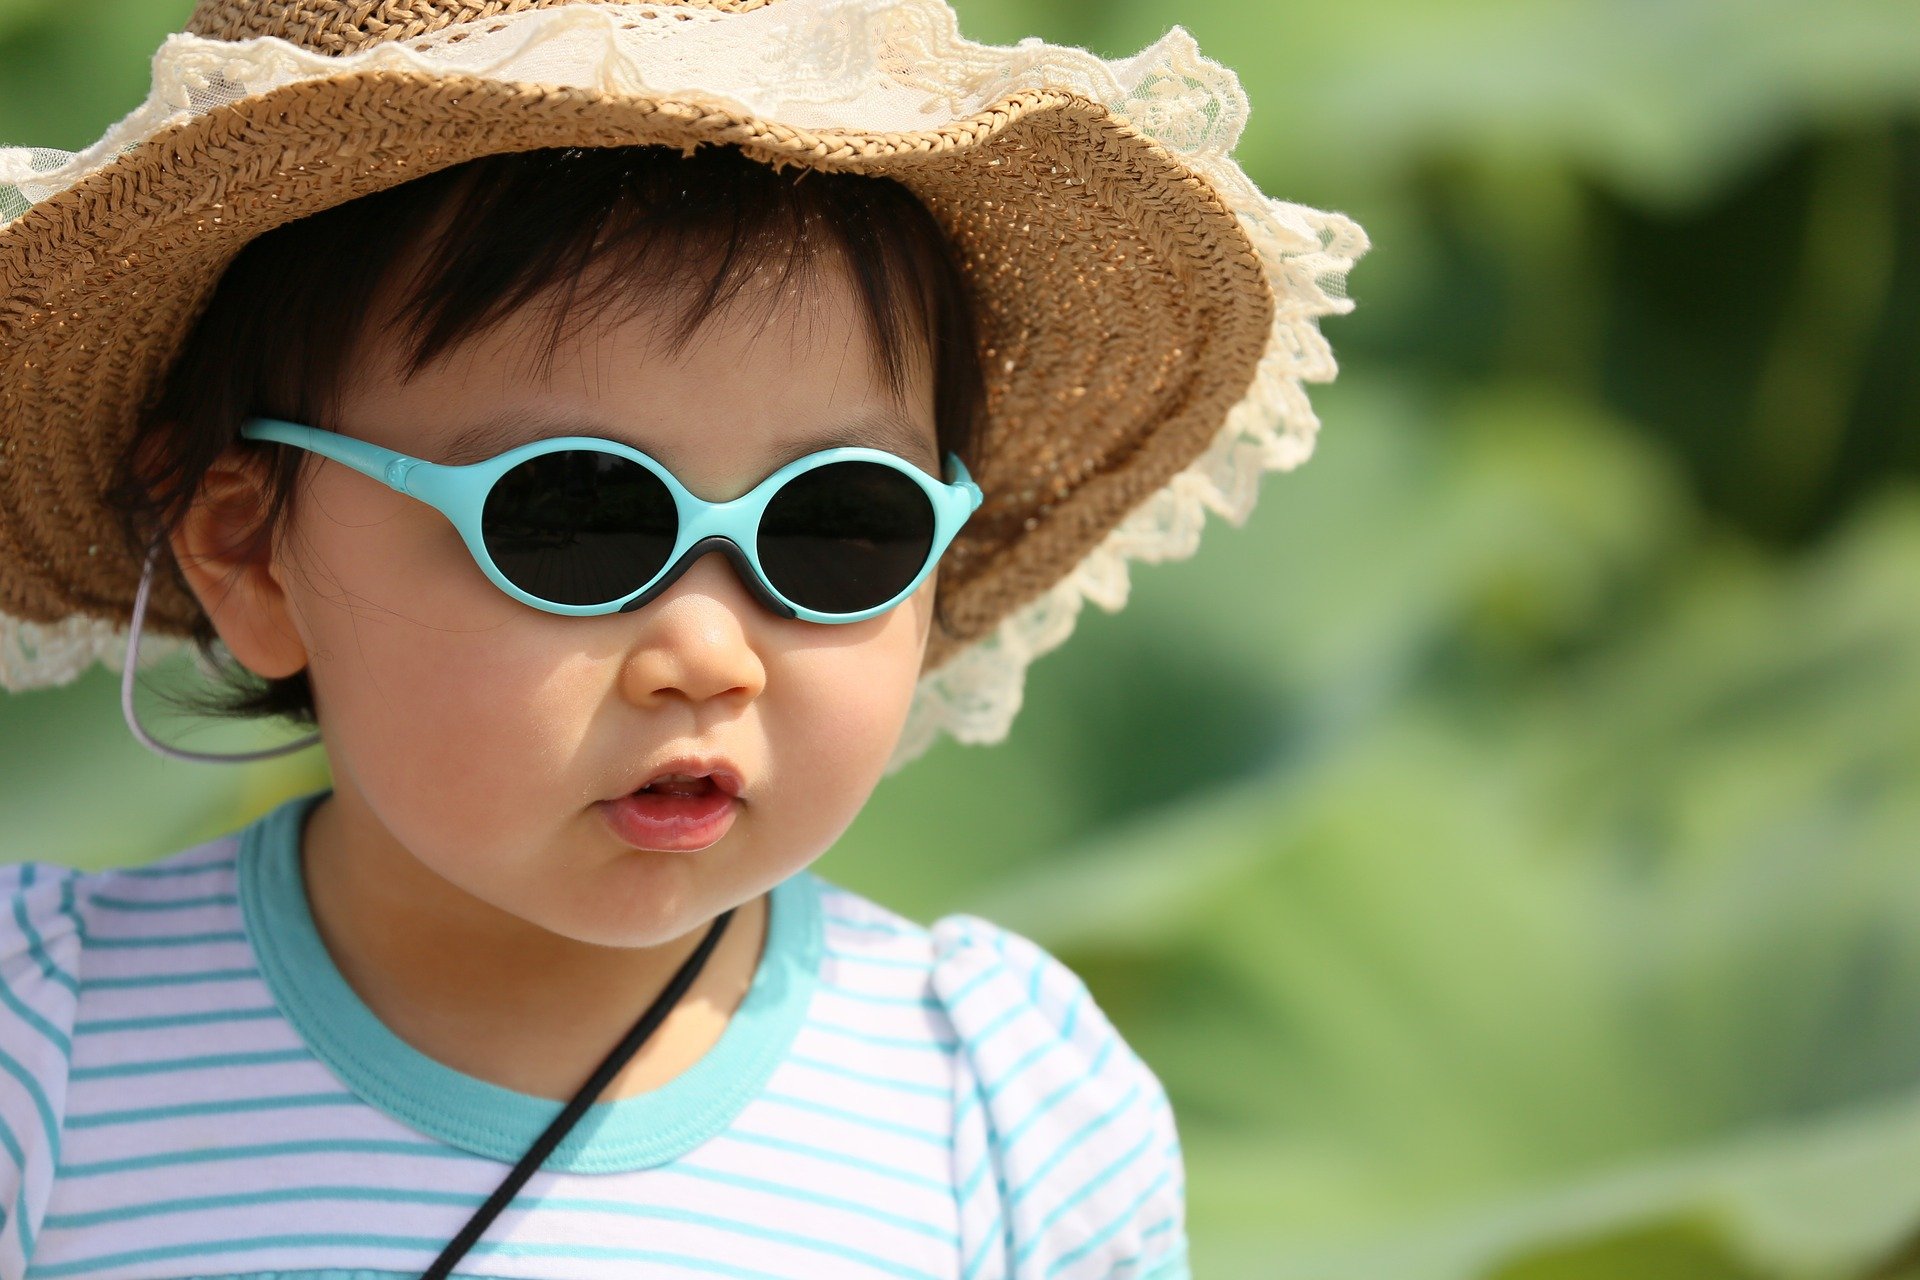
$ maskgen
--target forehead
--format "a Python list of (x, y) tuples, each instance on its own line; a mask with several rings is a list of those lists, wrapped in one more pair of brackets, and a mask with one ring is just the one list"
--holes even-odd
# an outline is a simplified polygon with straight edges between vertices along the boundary
[[(628, 438), (596, 416), (584, 417), (555, 406), (521, 406), (501, 411), (455, 433), (438, 445), (434, 460), (451, 465), (473, 463), (535, 440), (563, 436), (589, 436), (618, 439), (646, 450), (646, 440), (673, 434), (670, 430), (640, 428), (636, 438)], [(763, 462), (769, 472), (809, 454), (834, 447), (858, 446), (884, 450), (926, 465), (933, 460), (934, 444), (928, 428), (891, 403), (876, 403), (843, 420), (828, 423), (773, 448)]]
[(554, 341), (550, 303), (530, 302), (436, 358), (411, 376), (404, 376), (395, 351), (378, 352), (342, 403), (349, 432), (434, 461), (455, 465), (478, 461), (535, 439), (575, 435), (614, 439), (650, 453), (695, 489), (740, 490), (796, 458), (833, 446), (856, 445), (887, 450), (940, 474), (928, 353), (915, 349), (902, 397), (888, 387), (865, 313), (846, 270), (824, 263), (810, 284), (743, 293), (715, 310), (682, 346), (667, 341), (660, 315), (641, 308), (588, 311), (570, 319)]

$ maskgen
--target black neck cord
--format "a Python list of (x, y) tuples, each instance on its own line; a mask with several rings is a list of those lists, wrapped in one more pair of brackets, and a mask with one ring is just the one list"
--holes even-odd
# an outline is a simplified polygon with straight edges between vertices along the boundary
[(688, 988), (705, 963), (738, 908), (731, 908), (717, 917), (704, 938), (620, 1044), (610, 1054), (531, 1147), (501, 1184), (425, 1273), (421, 1280), (446, 1280), (454, 1264), (467, 1253), (489, 1225), (548, 1156), (616, 1074), (635, 1053)]

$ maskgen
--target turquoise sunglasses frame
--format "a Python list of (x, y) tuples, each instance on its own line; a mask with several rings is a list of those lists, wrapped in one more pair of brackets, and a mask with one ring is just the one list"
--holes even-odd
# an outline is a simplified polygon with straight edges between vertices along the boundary
[[(948, 482), (942, 483), (911, 462), (887, 451), (858, 446), (831, 447), (791, 461), (738, 498), (711, 503), (689, 492), (663, 464), (638, 449), (616, 441), (577, 436), (547, 438), (520, 445), (488, 459), (464, 465), (437, 464), (338, 433), (274, 418), (252, 417), (243, 424), (239, 434), (247, 439), (291, 445), (336, 461), (437, 509), (452, 523), (485, 576), (510, 597), (545, 612), (570, 616), (596, 616), (636, 610), (658, 596), (707, 550), (720, 550), (732, 560), (742, 581), (763, 606), (780, 616), (827, 624), (854, 623), (882, 614), (912, 595), (984, 498), (958, 454), (947, 453)], [(485, 501), (495, 482), (522, 462), (551, 452), (585, 450), (609, 453), (642, 465), (661, 479), (676, 503), (678, 526), (675, 544), (663, 567), (627, 596), (598, 605), (553, 603), (522, 590), (501, 573), (488, 552), (481, 527)], [(907, 586), (884, 603), (851, 613), (825, 613), (786, 599), (763, 573), (756, 550), (759, 520), (773, 496), (793, 478), (819, 467), (846, 461), (878, 463), (907, 475), (927, 494), (935, 515), (935, 530), (925, 563)]]

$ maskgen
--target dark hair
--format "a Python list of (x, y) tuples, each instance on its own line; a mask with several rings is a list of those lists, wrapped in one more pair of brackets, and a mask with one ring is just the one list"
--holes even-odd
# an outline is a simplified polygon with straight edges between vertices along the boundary
[[(266, 231), (245, 246), (225, 271), (116, 468), (108, 501), (138, 562), (183, 520), (206, 473), (250, 414), (328, 426), (334, 421), (347, 368), (368, 314), (405, 248), (420, 243), (431, 255), (392, 309), (394, 327), (413, 343), (404, 376), (552, 289), (560, 290), (540, 360), (549, 368), (570, 314), (672, 307), (668, 349), (677, 352), (765, 263), (780, 261), (779, 285), (814, 269), (821, 249), (836, 250), (857, 284), (884, 377), (896, 396), (905, 393), (909, 340), (926, 342), (934, 374), (936, 431), (941, 454), (956, 452), (970, 467), (984, 391), (971, 303), (955, 252), (930, 212), (907, 188), (887, 178), (765, 165), (731, 146), (556, 148), (480, 157)], [(224, 682), (209, 695), (173, 697), (175, 706), (223, 716), (277, 716), (310, 725), (316, 716), (307, 672), (269, 679), (217, 661), (215, 629), (202, 614), (190, 637)], [(287, 447), (268, 469), (269, 503), (249, 536), (269, 539), (286, 515), (305, 454)], [(936, 587), (935, 624), (951, 633)]]

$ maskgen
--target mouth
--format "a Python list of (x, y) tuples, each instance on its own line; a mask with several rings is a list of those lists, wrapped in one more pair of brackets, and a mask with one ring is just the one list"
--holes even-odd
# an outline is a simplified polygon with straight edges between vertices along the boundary
[(743, 787), (740, 772), (725, 760), (683, 758), (666, 762), (643, 777), (623, 796), (652, 796), (696, 798), (717, 795), (740, 800)]
[(602, 802), (599, 807), (615, 836), (635, 849), (692, 851), (715, 843), (730, 828), (742, 804), (740, 774), (723, 761), (675, 760), (649, 774), (629, 793)]
[(719, 789), (710, 777), (679, 774), (671, 774), (658, 779), (632, 793), (636, 795), (661, 795), (695, 797), (707, 795)]

